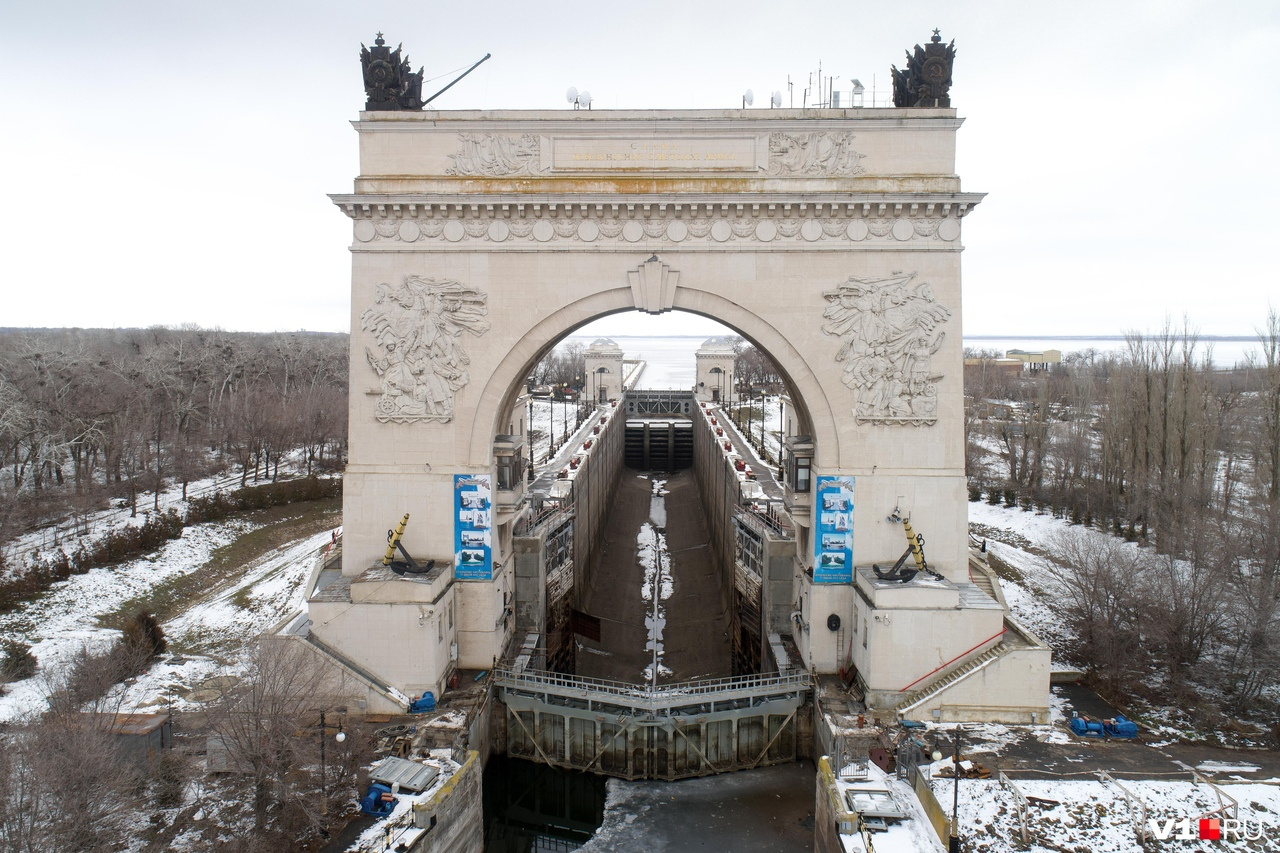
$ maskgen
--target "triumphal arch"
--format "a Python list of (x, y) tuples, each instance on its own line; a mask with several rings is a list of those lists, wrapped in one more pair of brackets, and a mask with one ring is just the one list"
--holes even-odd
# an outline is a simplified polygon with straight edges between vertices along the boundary
[[(515, 532), (526, 514), (524, 378), (555, 343), (587, 322), (618, 311), (692, 312), (727, 324), (770, 355), (784, 377), (789, 399), (787, 501), (796, 534), (790, 628), (807, 668), (818, 674), (856, 667), (869, 693), (886, 701), (971, 657), (976, 660), (1008, 639), (1003, 606), (974, 590), (969, 565), (963, 423), (961, 257), (965, 221), (984, 196), (963, 190), (956, 169), (956, 137), (963, 121), (951, 107), (849, 109), (462, 111), (368, 109), (353, 123), (361, 144), (354, 190), (331, 198), (351, 222), (352, 284), (349, 463), (344, 480), (344, 543), (340, 576), (317, 584), (309, 605), (310, 632), (359, 671), (406, 694), (440, 688), (452, 666), (485, 669), (512, 649)], [(1030, 668), (1007, 667), (953, 704), (1044, 708), (1042, 660)], [(909, 581), (878, 578), (904, 551), (904, 518), (927, 537), (927, 569)], [(417, 568), (399, 572), (382, 564), (389, 528), (409, 514), (401, 542)]]

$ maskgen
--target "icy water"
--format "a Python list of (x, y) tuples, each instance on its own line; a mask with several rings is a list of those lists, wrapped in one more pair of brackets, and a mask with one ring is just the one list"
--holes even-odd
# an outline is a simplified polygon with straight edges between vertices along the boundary
[[(610, 336), (623, 349), (626, 360), (644, 360), (648, 364), (637, 388), (644, 390), (691, 389), (696, 376), (695, 352), (707, 338), (703, 336), (654, 337), (650, 336)], [(964, 336), (962, 346), (1004, 352), (1014, 349), (1033, 351), (1057, 349), (1064, 354), (1089, 350), (1119, 354), (1125, 350), (1124, 336), (1085, 337), (1070, 336), (1025, 338), (997, 336)], [(1196, 358), (1201, 358), (1211, 349), (1214, 364), (1220, 368), (1229, 368), (1243, 362), (1248, 354), (1260, 354), (1257, 338), (1232, 337), (1203, 339), (1196, 349)], [(587, 344), (596, 338), (575, 339)]]
[[(610, 336), (622, 349), (626, 360), (642, 360), (646, 362), (646, 368), (637, 386), (640, 390), (688, 390), (694, 386), (696, 373), (695, 352), (708, 337), (702, 336), (650, 337), (630, 336)], [(573, 339), (589, 344), (591, 339)]]

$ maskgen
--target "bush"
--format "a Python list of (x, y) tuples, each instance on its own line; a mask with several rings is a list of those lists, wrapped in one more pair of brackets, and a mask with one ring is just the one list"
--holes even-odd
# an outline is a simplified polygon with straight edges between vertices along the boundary
[(182, 805), (188, 772), (183, 757), (172, 750), (165, 750), (161, 755), (152, 774), (153, 797), (156, 806), (160, 808), (174, 808)]
[(3, 650), (0, 654), (0, 681), (9, 682), (23, 680), (34, 676), (38, 667), (38, 660), (31, 652), (30, 646), (17, 640), (9, 639), (3, 642)]
[(1003, 494), (1004, 506), (1008, 508), (1014, 508), (1017, 504), (1018, 495), (1015, 489), (1006, 489)]
[(186, 524), (195, 524), (221, 520), (237, 512), (256, 510), (294, 503), (341, 497), (341, 479), (309, 477), (303, 479), (287, 481), (240, 489), (231, 493), (216, 492), (210, 496), (191, 499), (188, 503)]
[(970, 484), (968, 487), (968, 498), (970, 502), (976, 502), (981, 500), (982, 494), (982, 489), (980, 485), (974, 484)]
[(140, 611), (127, 620), (122, 630), (121, 643), (128, 654), (149, 662), (167, 650), (167, 641), (162, 627), (153, 615), (145, 611)]

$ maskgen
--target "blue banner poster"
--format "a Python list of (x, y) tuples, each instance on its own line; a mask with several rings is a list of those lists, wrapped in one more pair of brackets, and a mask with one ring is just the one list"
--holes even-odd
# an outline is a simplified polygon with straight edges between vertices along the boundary
[(815, 506), (813, 579), (815, 583), (851, 583), (853, 578), (852, 552), (853, 538), (854, 477), (818, 476), (816, 480)]
[(492, 519), (492, 485), (491, 475), (454, 475), (455, 510), (455, 580), (491, 580), (493, 576), (491, 527)]

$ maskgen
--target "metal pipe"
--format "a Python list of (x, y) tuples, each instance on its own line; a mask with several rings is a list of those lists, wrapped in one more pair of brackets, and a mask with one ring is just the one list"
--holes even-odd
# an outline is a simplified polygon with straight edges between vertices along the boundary
[(473, 71), (481, 64), (491, 58), (491, 54), (487, 52), (484, 57), (469, 68), (439, 91), (423, 102), (424, 107)]

